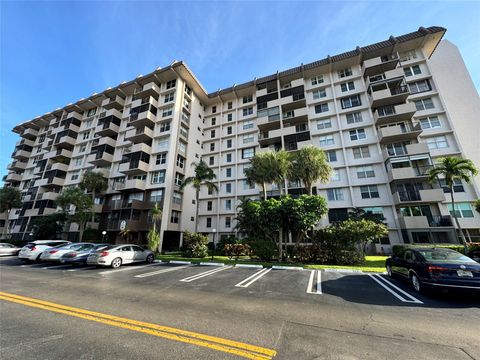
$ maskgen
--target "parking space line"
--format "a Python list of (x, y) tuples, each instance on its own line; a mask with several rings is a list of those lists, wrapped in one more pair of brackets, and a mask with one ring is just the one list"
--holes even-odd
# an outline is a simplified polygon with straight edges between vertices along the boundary
[(96, 266), (92, 266), (90, 267), (74, 268), (72, 269), (66, 270), (70, 272), (79, 271), (94, 269), (98, 268)]
[(178, 266), (164, 269), (156, 271), (145, 273), (134, 276), (134, 277), (138, 278), (142, 278), (156, 275), (173, 271), (180, 270), (187, 267), (191, 267), (191, 265), (184, 265), (182, 266)]
[(0, 256), (0, 260), (6, 260), (15, 259), (18, 257), (16, 256)]
[[(384, 288), (398, 299), (402, 301), (402, 302), (411, 303), (422, 304), (424, 303), (403, 290), (398, 287), (389, 281), (385, 279), (381, 276), (377, 274), (368, 274), (372, 279)], [(408, 298), (410, 298), (410, 300), (404, 298), (401, 294), (402, 294)], [(399, 292), (395, 292), (395, 291), (395, 290)], [(382, 281), (378, 280), (381, 279)]]
[[(319, 270), (311, 270), (311, 272), (307, 288), (306, 293), (311, 294), (315, 294), (320, 295), (322, 294), (321, 275), (321, 271)], [(314, 283), (315, 273), (317, 273), (317, 281), (315, 285), (316, 285), (316, 290), (313, 289)]]
[(119, 272), (132, 270), (144, 268), (146, 267), (159, 266), (158, 262), (157, 264), (151, 264), (140, 266), (129, 266), (118, 269), (109, 270), (100, 272), (97, 274), (106, 274)]
[(228, 265), (230, 266), (225, 266), (211, 270), (195, 275), (182, 279), (179, 281), (186, 282), (191, 282), (201, 278), (215, 274), (215, 273), (229, 269), (233, 267), (233, 266)]
[(249, 286), (253, 283), (258, 280), (272, 270), (272, 268), (265, 268), (263, 269), (258, 271), (252, 275), (235, 285), (237, 287), (241, 287), (245, 288)]
[(43, 269), (55, 269), (65, 267), (69, 268), (68, 267), (68, 265), (63, 264), (61, 265), (57, 265), (45, 266), (41, 268)]

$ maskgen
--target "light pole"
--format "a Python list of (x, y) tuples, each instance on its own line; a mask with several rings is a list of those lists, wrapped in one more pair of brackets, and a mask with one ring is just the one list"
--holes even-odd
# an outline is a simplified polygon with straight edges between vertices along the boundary
[(105, 237), (107, 233), (105, 230), (103, 231), (102, 232), (102, 242), (105, 242)]
[(215, 227), (213, 230), (212, 228), (213, 238), (212, 254), (211, 260), (215, 259), (214, 258), (215, 248), (216, 230)]

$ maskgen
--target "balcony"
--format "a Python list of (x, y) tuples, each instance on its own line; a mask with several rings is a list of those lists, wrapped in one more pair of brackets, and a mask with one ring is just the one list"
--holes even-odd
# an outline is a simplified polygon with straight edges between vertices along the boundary
[(60, 161), (70, 159), (72, 156), (72, 152), (68, 150), (64, 149), (59, 149), (55, 151), (51, 151), (45, 155), (45, 158), (49, 158), (56, 161)]
[(37, 138), (38, 132), (38, 131), (31, 128), (27, 128), (29, 129), (24, 130), (22, 134), (21, 133), (21, 137), (23, 137), (30, 140), (34, 140)]
[(362, 65), (362, 70), (364, 77), (370, 76), (376, 74), (395, 69), (399, 61), (398, 54), (395, 54), (377, 57), (370, 59), (364, 61)]
[(31, 154), (32, 153), (24, 150), (17, 150), (12, 153), (12, 158), (16, 160), (27, 160), (30, 156)]
[(152, 203), (146, 201), (138, 200), (134, 200), (113, 200), (108, 203), (104, 206), (106, 211), (119, 210), (125, 209), (144, 210), (150, 209), (152, 207)]
[(57, 138), (56, 142), (55, 140), (55, 145), (57, 148), (64, 149), (72, 150), (75, 144), (76, 140), (76, 139), (68, 135), (64, 135), (64, 136)]
[(401, 103), (406, 101), (406, 100), (410, 94), (408, 87), (404, 85), (393, 87), (389, 87), (385, 89), (374, 91), (373, 90), (369, 96), (370, 100), (370, 106), (373, 108)]
[(59, 170), (65, 172), (67, 172), (69, 165), (64, 163), (53, 163), (55, 164), (51, 164), (45, 167), (47, 171), (54, 170)]
[(99, 125), (95, 128), (95, 134), (104, 137), (108, 136), (110, 137), (116, 137), (119, 131), (119, 126), (110, 121), (109, 121)]
[(404, 76), (404, 72), (402, 68), (398, 68), (391, 70), (381, 73), (367, 77), (366, 82), (366, 88), (368, 89), (371, 85), (375, 85), (380, 83), (385, 82), (391, 81), (395, 79), (398, 80), (403, 80)]
[(17, 171), (21, 170), (20, 171), (25, 169), (27, 165), (27, 162), (15, 161), (13, 161), (8, 167), (9, 170)]
[(387, 172), (388, 176), (389, 182), (400, 180), (416, 179), (417, 178), (428, 177), (428, 172), (434, 167), (431, 165), (427, 165), (429, 166), (413, 167), (394, 168)]
[(101, 106), (105, 109), (109, 110), (114, 109), (121, 111), (123, 108), (125, 104), (125, 99), (117, 95), (113, 97), (103, 100)]
[(394, 205), (397, 205), (411, 203), (432, 203), (445, 201), (445, 197), (443, 189), (423, 189), (425, 190), (411, 191), (400, 191), (393, 194)]
[(121, 163), (119, 167), (119, 172), (123, 173), (127, 175), (132, 175), (145, 174), (147, 173), (149, 168), (149, 164), (142, 161), (134, 161), (123, 163)]
[(294, 125), (308, 121), (308, 109), (305, 107), (295, 109), (291, 110), (287, 110), (282, 113), (282, 118), (284, 125), (284, 126), (288, 124)]
[(140, 89), (136, 89), (134, 93), (134, 94), (136, 98), (150, 96), (157, 97), (160, 93), (160, 89), (158, 85), (153, 82), (149, 82), (151, 83), (146, 84)]
[(391, 157), (410, 155), (430, 154), (430, 151), (426, 143), (416, 143), (414, 144), (409, 144), (404, 147), (400, 150), (395, 151), (391, 150), (384, 149), (382, 150), (383, 156), (384, 161)]
[(51, 177), (53, 178), (47, 178), (39, 179), (35, 181), (35, 186), (42, 187), (59, 187), (63, 186), (65, 179), (56, 177)]
[(103, 151), (98, 153), (90, 154), (87, 158), (87, 162), (88, 162), (97, 166), (107, 166), (111, 164), (113, 160), (113, 155)]
[(15, 146), (26, 145), (32, 147), (34, 146), (35, 142), (34, 140), (24, 139), (17, 141), (15, 145)]
[(153, 97), (152, 96), (148, 96), (141, 98), (140, 98), (137, 96), (135, 96), (135, 100), (132, 101), (131, 105), (131, 109), (133, 109), (142, 105), (143, 105), (147, 104), (152, 105), (157, 108), (159, 107), (158, 101)]
[(146, 181), (144, 181), (136, 179), (129, 179), (131, 180), (127, 180), (123, 183), (118, 183), (116, 187), (116, 190), (139, 190), (144, 191), (146, 186)]
[(39, 193), (37, 196), (37, 200), (50, 200), (54, 201), (58, 198), (59, 194), (60, 193), (54, 192), (46, 192), (42, 193)]
[(114, 148), (115, 148), (116, 144), (116, 140), (110, 137), (106, 136), (103, 137), (95, 139), (92, 145), (92, 149), (106, 145), (111, 147)]
[(136, 144), (135, 144), (125, 150), (124, 154), (140, 152), (141, 151), (147, 154), (151, 154), (152, 152), (152, 147), (144, 143), (138, 143)]
[(129, 115), (128, 120), (129, 124), (137, 128), (142, 127), (153, 127), (155, 123), (156, 117), (153, 113), (148, 110), (140, 113), (136, 113)]
[(4, 180), (5, 183), (13, 183), (20, 182), (22, 178), (22, 176), (23, 175), (12, 172), (7, 174)]
[(378, 132), (378, 136), (381, 143), (387, 143), (404, 141), (417, 139), (421, 133), (422, 129), (419, 123), (415, 124), (416, 125), (410, 124), (399, 125), (393, 126), (389, 126), (380, 128)]
[(125, 140), (128, 140), (134, 143), (141, 143), (151, 141), (153, 138), (153, 132), (150, 128), (146, 127), (139, 127), (141, 128), (136, 128), (128, 130), (125, 134)]
[(380, 108), (377, 108), (374, 112), (374, 121), (377, 126), (404, 121), (410, 120), (415, 113), (416, 109), (414, 103), (404, 103), (406, 104), (388, 106)]
[(400, 227), (404, 229), (426, 229), (430, 227), (452, 227), (453, 225), (451, 216), (445, 216), (438, 215), (434, 216), (399, 216)]
[(83, 117), (84, 116), (75, 111), (72, 111), (67, 114), (66, 118), (62, 119), (63, 120), (73, 119), (73, 118), (81, 121)]

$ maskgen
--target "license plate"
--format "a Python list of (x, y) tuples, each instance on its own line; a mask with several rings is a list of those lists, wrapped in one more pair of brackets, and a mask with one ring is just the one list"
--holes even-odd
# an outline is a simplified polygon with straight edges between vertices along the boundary
[(473, 277), (473, 275), (471, 271), (461, 270), (457, 270), (457, 275), (461, 277)]

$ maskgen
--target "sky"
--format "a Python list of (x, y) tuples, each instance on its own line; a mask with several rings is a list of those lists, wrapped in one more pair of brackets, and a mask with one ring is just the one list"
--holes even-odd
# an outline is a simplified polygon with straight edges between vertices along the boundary
[(10, 131), (15, 125), (116, 85), (170, 64), (175, 60), (184, 60), (209, 92), (224, 88), (319, 59), (387, 39), (391, 35), (400, 35), (417, 30), (421, 26), (441, 26), (447, 28), (446, 38), (458, 46), (477, 89), (480, 89), (480, 1), (350, 1), (289, 2), (285, 1), (202, 2), (128, 1), (0, 1), (0, 180), (6, 173), (11, 154), (19, 137)]

